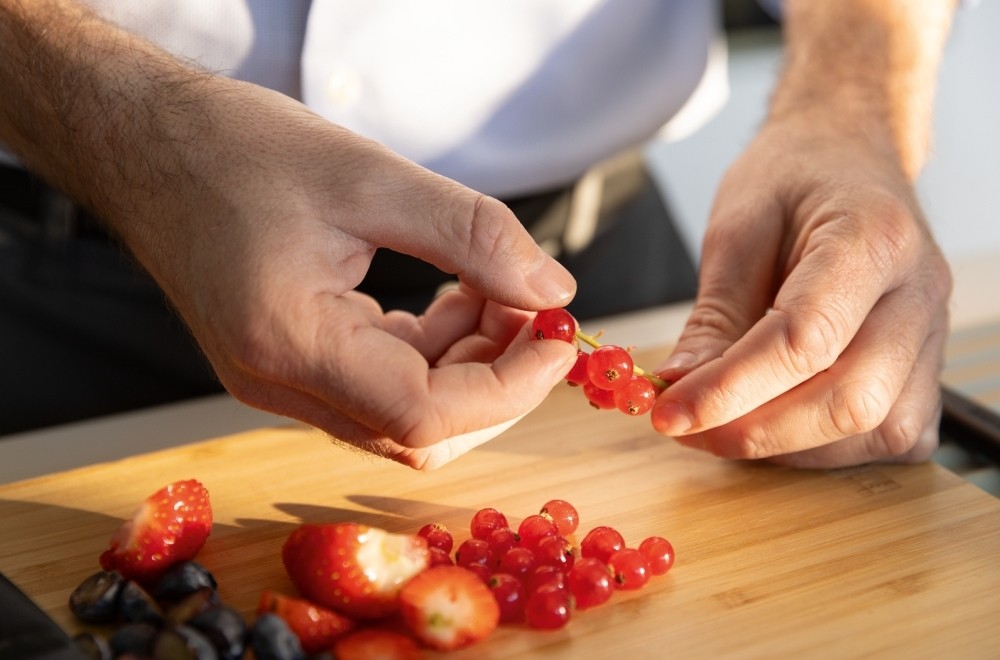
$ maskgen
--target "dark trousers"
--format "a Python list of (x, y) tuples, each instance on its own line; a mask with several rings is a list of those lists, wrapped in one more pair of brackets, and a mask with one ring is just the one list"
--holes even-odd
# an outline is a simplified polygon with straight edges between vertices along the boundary
[[(153, 282), (96, 222), (21, 170), (0, 167), (0, 415), (0, 436), (220, 392), (221, 387), (194, 341)], [(581, 320), (692, 298), (696, 284), (695, 269), (671, 222), (667, 208), (639, 160), (630, 154), (590, 173), (575, 186), (506, 202), (542, 244), (574, 273), (580, 289), (569, 309)], [(376, 297), (384, 307), (420, 312), (451, 277), (422, 262), (385, 250), (379, 250), (360, 289)]]

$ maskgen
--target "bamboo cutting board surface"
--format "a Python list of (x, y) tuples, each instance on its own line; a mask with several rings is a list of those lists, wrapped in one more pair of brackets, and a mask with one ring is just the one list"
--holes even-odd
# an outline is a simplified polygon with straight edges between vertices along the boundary
[(199, 559), (217, 576), (223, 598), (250, 616), (262, 588), (293, 592), (280, 563), (280, 546), (300, 522), (355, 521), (411, 533), (429, 521), (446, 523), (462, 541), (472, 512), (487, 505), (503, 510), (514, 524), (553, 497), (567, 498), (580, 509), (582, 531), (604, 523), (618, 528), (632, 546), (654, 533), (671, 539), (679, 558), (670, 575), (654, 578), (643, 591), (617, 594), (608, 605), (575, 614), (568, 628), (553, 633), (503, 626), (485, 643), (449, 656), (457, 658), (868, 657), (999, 657), (1000, 641), (1000, 502), (937, 465), (877, 466), (821, 472), (725, 462), (682, 447), (650, 431), (648, 420), (589, 409), (579, 390), (559, 386), (544, 404), (505, 434), (436, 472), (420, 473), (337, 447), (320, 433), (295, 426), (269, 428), (0, 486), (0, 569), (70, 631), (78, 630), (65, 604), (72, 589), (94, 570), (111, 534), (146, 496), (169, 481), (195, 476), (210, 489), (217, 524)]

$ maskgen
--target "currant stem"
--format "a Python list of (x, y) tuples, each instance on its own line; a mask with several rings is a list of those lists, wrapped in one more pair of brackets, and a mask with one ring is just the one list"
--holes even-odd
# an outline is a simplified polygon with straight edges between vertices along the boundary
[[(660, 389), (665, 389), (669, 386), (669, 382), (647, 372), (637, 365), (634, 365), (634, 373), (647, 379), (655, 386)], [(576, 338), (580, 341), (596, 349), (601, 347), (602, 345), (597, 338), (600, 335), (589, 335), (578, 329), (575, 334)]]

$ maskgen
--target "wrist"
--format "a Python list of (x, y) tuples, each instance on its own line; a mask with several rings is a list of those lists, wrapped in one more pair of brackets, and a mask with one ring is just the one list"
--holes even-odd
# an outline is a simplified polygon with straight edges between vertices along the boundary
[(954, 0), (845, 0), (834, 3), (819, 3), (808, 0), (787, 0), (785, 63), (770, 109), (769, 120), (780, 122), (790, 121), (810, 126), (814, 132), (827, 131), (831, 139), (857, 140), (874, 150), (894, 157), (911, 180), (916, 178), (929, 151), (934, 90), (938, 63), (949, 26)]

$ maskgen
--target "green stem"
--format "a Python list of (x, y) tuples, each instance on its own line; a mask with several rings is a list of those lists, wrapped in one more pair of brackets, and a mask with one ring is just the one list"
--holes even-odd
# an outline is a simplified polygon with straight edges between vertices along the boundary
[[(670, 383), (662, 379), (657, 376), (647, 372), (637, 365), (634, 365), (634, 374), (647, 378), (653, 385), (662, 390), (667, 388)], [(596, 349), (603, 345), (597, 340), (598, 335), (589, 335), (578, 329), (575, 334), (576, 338), (580, 341)]]

